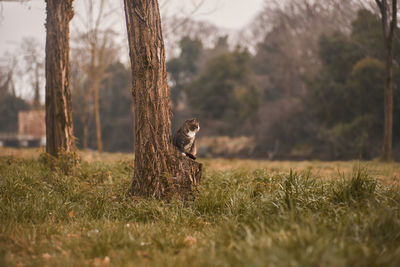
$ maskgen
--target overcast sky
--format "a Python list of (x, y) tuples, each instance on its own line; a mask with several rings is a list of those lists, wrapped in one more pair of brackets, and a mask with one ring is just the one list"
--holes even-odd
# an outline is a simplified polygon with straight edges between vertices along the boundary
[[(0, 25), (0, 57), (6, 51), (13, 52), (20, 42), (23, 37), (33, 36), (40, 39), (44, 46), (45, 34), (45, 0), (32, 0), (27, 3), (2, 3)], [(206, 0), (205, 4), (196, 12), (194, 18), (197, 19), (209, 21), (220, 27), (228, 29), (240, 29), (250, 22), (256, 13), (262, 9), (264, 0)], [(168, 0), (169, 4), (164, 10), (169, 13), (176, 12), (181, 12), (183, 7), (187, 10), (192, 10), (191, 2), (200, 0)], [(76, 12), (80, 11), (80, 0), (74, 0)], [(165, 0), (160, 0), (161, 5)]]

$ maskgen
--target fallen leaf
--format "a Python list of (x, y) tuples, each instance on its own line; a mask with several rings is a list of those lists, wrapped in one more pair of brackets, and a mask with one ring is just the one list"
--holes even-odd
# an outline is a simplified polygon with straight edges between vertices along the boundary
[(68, 213), (69, 217), (69, 218), (73, 218), (75, 216), (75, 212), (73, 210)]
[(185, 245), (190, 246), (190, 247), (194, 245), (197, 241), (195, 237), (191, 236), (186, 236), (183, 241)]
[(110, 262), (110, 258), (107, 256), (106, 256), (103, 261), (103, 266), (108, 265)]
[(95, 266), (101, 266), (102, 262), (102, 260), (101, 259), (96, 257), (95, 259), (94, 257), (93, 264)]
[(52, 256), (48, 253), (44, 253), (43, 255), (42, 253), (42, 258), (46, 260), (50, 259), (51, 257)]
[(110, 258), (107, 256), (103, 259), (97, 257), (93, 259), (93, 265), (96, 266), (105, 266), (109, 265), (110, 261)]
[(93, 230), (89, 230), (88, 233), (87, 233), (89, 237), (92, 236), (96, 235), (100, 232), (99, 231), (98, 229), (91, 229)]

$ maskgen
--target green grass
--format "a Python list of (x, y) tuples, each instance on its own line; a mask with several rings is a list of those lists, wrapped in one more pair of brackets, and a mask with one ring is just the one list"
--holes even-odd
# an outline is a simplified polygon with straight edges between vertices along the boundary
[[(268, 168), (268, 161), (261, 167), (246, 167), (233, 161), (229, 164), (222, 160), (225, 168), (216, 168), (210, 160), (206, 162), (199, 196), (194, 202), (183, 203), (178, 201), (160, 202), (153, 200), (133, 199), (127, 194), (133, 170), (132, 162), (126, 159), (101, 162), (81, 162), (80, 168), (73, 171), (66, 171), (64, 162), (52, 169), (44, 158), (20, 158), (0, 156), (0, 266), (213, 266), (400, 266), (400, 188), (381, 181), (382, 176), (390, 178), (399, 175), (388, 170), (399, 170), (399, 165), (394, 163), (389, 167), (376, 163), (353, 164), (354, 170), (342, 173), (340, 167), (333, 176), (325, 177), (318, 167), (328, 163), (311, 162), (305, 170), (293, 171), (283, 168)], [(329, 167), (335, 169), (336, 164)]]

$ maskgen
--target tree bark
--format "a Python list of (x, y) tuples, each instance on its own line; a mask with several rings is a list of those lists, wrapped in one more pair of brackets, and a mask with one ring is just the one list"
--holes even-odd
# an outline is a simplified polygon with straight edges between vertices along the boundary
[(153, 197), (157, 199), (168, 199), (174, 197), (184, 200), (191, 198), (199, 185), (201, 177), (202, 165), (182, 155), (177, 150), (172, 144), (171, 129), (171, 120), (170, 93), (167, 78), (164, 45), (162, 34), (159, 8), (157, 0), (124, 0), (133, 81), (132, 82), (132, 91), (134, 111), (135, 137), (134, 149), (135, 157), (135, 166), (131, 189), (132, 196)]
[(70, 76), (69, 45), (69, 23), (74, 14), (72, 4), (73, 0), (46, 0), (46, 9), (47, 13), (46, 26), (46, 93), (46, 98), (45, 102), (46, 110), (46, 151), (56, 157), (60, 151), (71, 152), (75, 149), (75, 140), (73, 136), (73, 124), (71, 110)]
[(393, 47), (394, 35), (397, 24), (397, 0), (392, 0), (392, 8), (390, 13), (390, 8), (387, 0), (375, 0), (378, 6), (381, 14), (381, 19), (384, 38), (385, 55), (386, 67), (386, 73), (384, 95), (384, 131), (382, 152), (381, 159), (385, 161), (389, 161), (392, 160), (393, 127)]
[(387, 161), (392, 160), (393, 121), (393, 77), (393, 43), (392, 41), (387, 41), (385, 46), (386, 50), (386, 71), (384, 95), (384, 136), (382, 152), (382, 160)]
[(100, 112), (99, 103), (99, 89), (100, 85), (99, 76), (100, 75), (96, 70), (96, 63), (95, 63), (97, 55), (97, 48), (96, 50), (97, 43), (95, 43), (97, 42), (91, 43), (91, 58), (90, 69), (92, 88), (93, 97), (93, 101), (94, 105), (93, 104), (95, 120), (96, 133), (97, 149), (99, 153), (102, 153), (103, 147), (102, 143), (101, 126)]
[(41, 108), (40, 101), (40, 88), (38, 79), (36, 79), (34, 87), (34, 97), (33, 106), (35, 109), (39, 109)]
[(100, 81), (98, 81), (96, 77), (93, 83), (93, 93), (94, 99), (93, 97), (94, 106), (95, 124), (96, 128), (96, 132), (97, 148), (99, 153), (102, 153), (103, 149), (102, 139), (101, 128), (100, 112), (99, 97), (99, 93)]

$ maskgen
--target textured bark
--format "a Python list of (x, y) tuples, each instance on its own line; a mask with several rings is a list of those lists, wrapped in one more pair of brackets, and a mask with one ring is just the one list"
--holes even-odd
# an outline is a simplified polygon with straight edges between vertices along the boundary
[(46, 151), (56, 157), (60, 151), (71, 152), (75, 149), (75, 143), (73, 135), (73, 126), (71, 110), (71, 95), (69, 86), (70, 78), (69, 43), (69, 23), (74, 14), (72, 4), (73, 0), (46, 0), (46, 9), (47, 13), (46, 26), (46, 98), (45, 102), (46, 108)]
[(397, 22), (397, 0), (392, 0), (392, 7), (390, 8), (387, 0), (375, 0), (379, 8), (381, 15), (382, 26), (384, 38), (385, 53), (386, 69), (386, 73), (384, 95), (384, 135), (383, 142), (382, 153), (381, 160), (388, 161), (392, 160), (392, 153), (393, 131), (393, 49), (394, 33), (396, 28)]
[(159, 9), (157, 0), (124, 0), (132, 73), (132, 90), (134, 113), (135, 135), (135, 144), (134, 148), (135, 158), (135, 166), (131, 189), (132, 194), (136, 196), (149, 197), (160, 199), (175, 197), (182, 199), (190, 198), (200, 182), (202, 165), (182, 155), (177, 150), (172, 144), (171, 131), (171, 112), (169, 90), (165, 60), (164, 42), (163, 42)]

